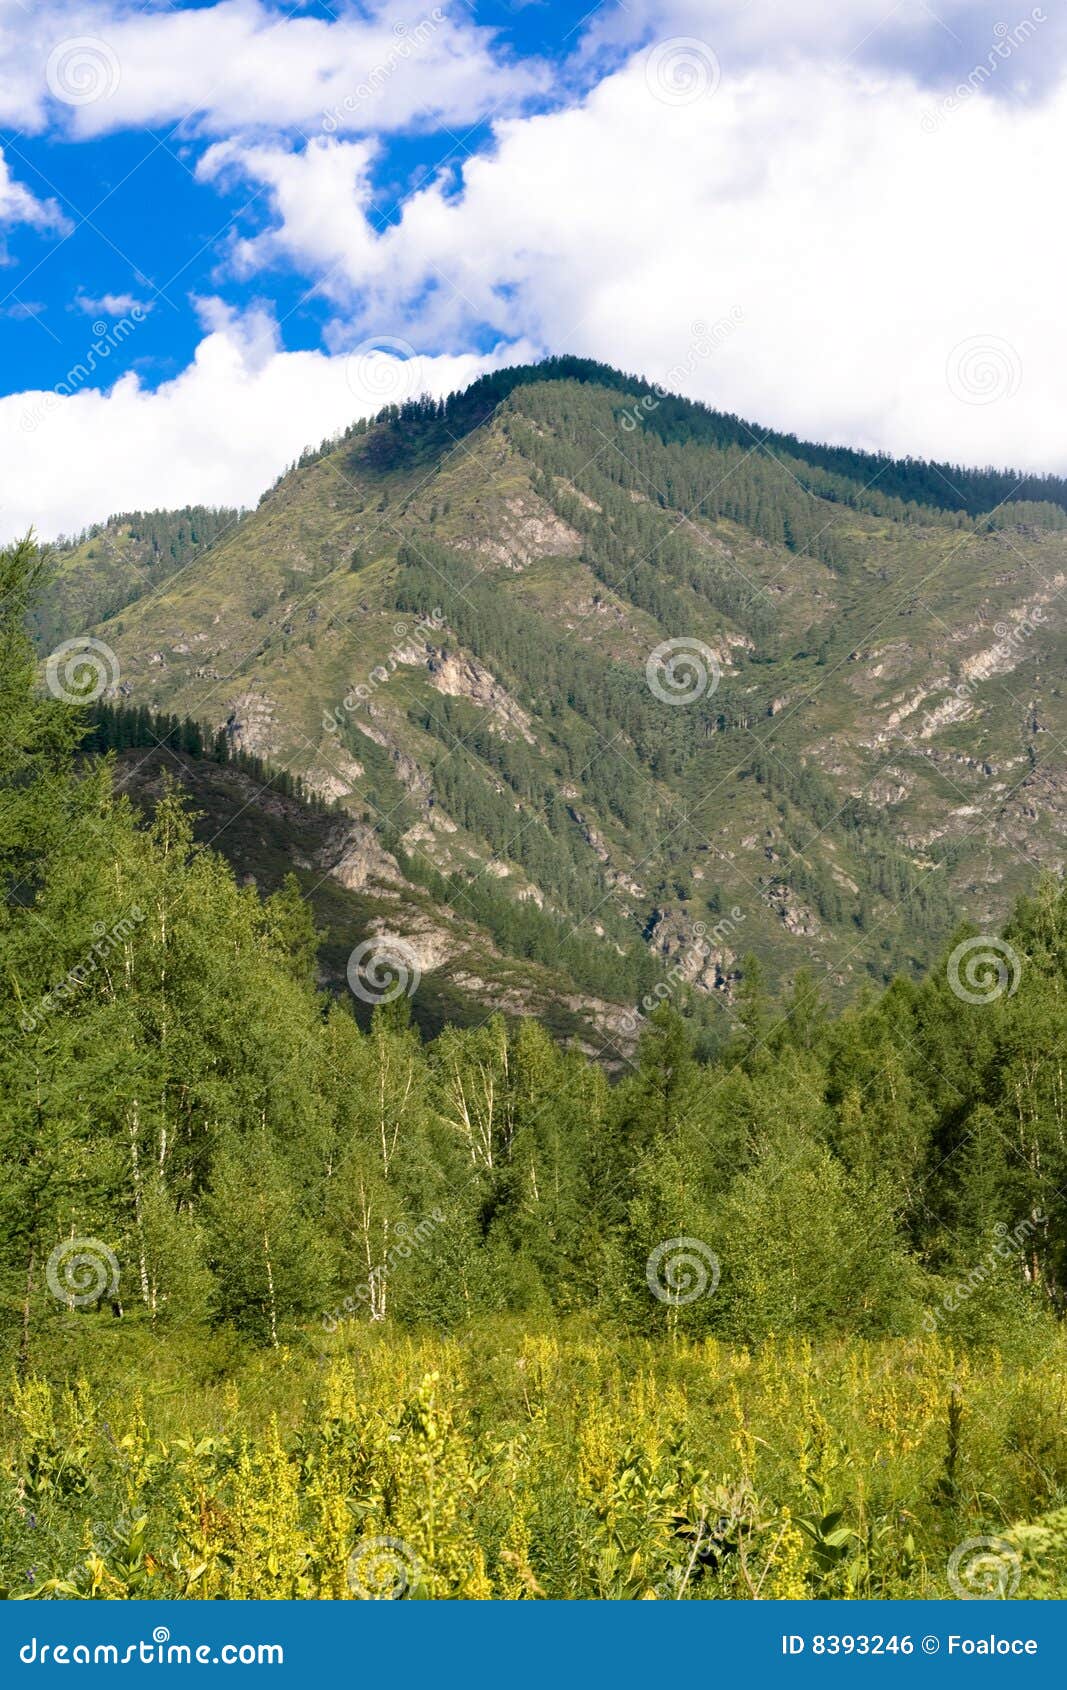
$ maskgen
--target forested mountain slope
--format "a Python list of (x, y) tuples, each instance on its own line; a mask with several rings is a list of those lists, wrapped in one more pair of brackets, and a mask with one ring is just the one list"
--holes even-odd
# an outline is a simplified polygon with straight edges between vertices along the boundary
[[(1062, 865), (1064, 812), (1063, 588), (1067, 581), (1065, 483), (810, 446), (664, 395), (604, 367), (562, 360), (491, 377), (445, 403), (413, 402), (309, 454), (204, 554), (91, 630), (116, 656), (110, 699), (194, 717), (338, 802), (373, 839), (375, 883), (416, 884), (511, 955), (552, 956), (604, 998), (631, 1003), (672, 968), (709, 1021), (732, 1015), (747, 953), (760, 958), (774, 990), (806, 965), (838, 992), (924, 966), (963, 914), (981, 928), (1001, 918), (1040, 868)], [(414, 936), (432, 975), (433, 936)]]
[[(126, 705), (89, 716), (41, 689), (24, 625), (38, 561), (27, 544), (0, 559), (0, 1351), (9, 1385), (0, 1422), (0, 1592), (30, 1596), (366, 1597), (362, 1558), (385, 1542), (404, 1558), (411, 1593), (429, 1597), (854, 1597), (974, 1593), (961, 1558), (984, 1548), (1004, 1595), (1063, 1595), (1067, 1445), (1062, 1429), (1067, 891), (1050, 876), (1018, 904), (1001, 935), (953, 938), (923, 981), (902, 978), (833, 1014), (808, 975), (775, 1007), (746, 963), (723, 1048), (703, 1062), (675, 1009), (656, 1007), (617, 1079), (532, 1019), (487, 1013), (423, 1040), (409, 1021), (438, 983), (377, 996), (321, 991), (323, 952), (304, 885), (289, 877), (263, 898), (297, 839), (307, 860), (346, 846), (352, 820), (193, 722), (160, 721)], [(235, 862), (250, 851), (256, 887), (195, 838), (188, 789), (208, 799)], [(573, 710), (595, 682), (610, 701), (616, 670), (575, 669)], [(150, 823), (118, 791), (136, 768)], [(102, 740), (117, 748), (113, 766), (85, 752)], [(716, 1548), (693, 1571), (712, 1518)]]
[(31, 628), (46, 651), (63, 639), (81, 634), (89, 624), (112, 616), (134, 600), (153, 591), (233, 529), (242, 516), (238, 510), (197, 506), (174, 511), (134, 512), (114, 515), (81, 535), (61, 540), (54, 548), (46, 584), (31, 610)]

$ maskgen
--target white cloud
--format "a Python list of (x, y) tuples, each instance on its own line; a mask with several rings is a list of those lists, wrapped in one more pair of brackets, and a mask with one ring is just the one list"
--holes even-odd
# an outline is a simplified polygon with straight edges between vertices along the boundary
[(1060, 8), (1019, 0), (1015, 7), (996, 0), (886, 0), (839, 0), (832, 6), (821, 0), (789, 0), (788, 6), (738, 5), (735, 0), (628, 0), (625, 6), (600, 5), (591, 12), (580, 50), (591, 61), (606, 50), (628, 48), (670, 37), (698, 37), (716, 52), (727, 74), (739, 74), (754, 67), (769, 69), (814, 63), (905, 72), (925, 86), (956, 81), (999, 39), (1029, 18), (1041, 26), (1041, 48), (1028, 64), (1002, 57), (1002, 83), (1014, 86), (1042, 84), (1062, 66), (1067, 21)]
[(229, 252), (235, 271), (246, 276), (260, 267), (291, 258), (320, 276), (327, 292), (332, 282), (324, 273), (339, 269), (339, 287), (356, 272), (362, 275), (375, 263), (382, 246), (366, 221), (371, 202), (370, 170), (378, 148), (373, 141), (339, 141), (319, 136), (300, 153), (279, 143), (245, 144), (234, 139), (214, 144), (202, 157), (196, 171), (200, 180), (227, 186), (246, 174), (270, 189), (270, 197), (281, 224), (261, 237), (235, 238)]
[[(261, 186), (275, 222), (264, 234), (232, 238), (225, 263), (245, 279), (275, 267), (299, 269), (336, 307), (326, 352), (284, 353), (269, 315), (203, 306), (206, 334), (193, 365), (153, 395), (128, 374), (109, 393), (88, 390), (121, 362), (78, 376), (66, 398), (32, 393), (0, 402), (9, 503), (0, 520), (7, 534), (34, 522), (51, 534), (127, 505), (250, 500), (301, 447), (390, 396), (376, 389), (362, 408), (346, 384), (343, 349), (370, 335), (400, 337), (432, 352), (425, 369), (434, 392), (461, 385), (487, 363), (469, 348), (511, 341), (514, 362), (537, 350), (579, 352), (639, 372), (750, 419), (815, 437), (972, 462), (1067, 470), (1061, 422), (1067, 363), (1059, 297), (1067, 242), (1055, 213), (1067, 119), (1067, 87), (1031, 105), (988, 97), (1058, 62), (1053, 20), (1029, 29), (960, 97), (930, 82), (950, 41), (953, 64), (991, 29), (984, 0), (944, 0), (937, 20), (922, 0), (849, 0), (832, 11), (801, 0), (785, 15), (708, 0), (631, 0), (627, 12), (602, 6), (585, 39), (585, 75), (614, 64), (584, 99), (531, 117), (515, 114), (543, 71), (507, 64), (485, 31), (412, 0), (388, 0), (369, 17), (343, 6), (335, 23), (244, 0), (185, 10), (144, 10), (125, 0), (58, 0), (14, 29), (12, 5), (0, 0), (0, 69), (0, 117), (41, 127), (55, 120), (80, 135), (195, 116), (191, 129), (216, 140), (199, 161), (200, 180), (225, 188), (247, 179)], [(383, 230), (373, 215), (371, 180), (387, 130), (477, 118), (494, 99), (512, 113), (495, 124), (495, 146), (407, 198), (401, 219)], [(63, 214), (13, 181), (0, 154), (0, 216), (60, 229)], [(76, 304), (110, 318), (133, 297), (81, 294)], [(871, 50), (863, 36), (910, 71), (858, 69)], [(652, 32), (656, 47), (631, 53)]]
[(136, 311), (143, 317), (154, 308), (154, 301), (146, 301), (128, 293), (104, 293), (94, 297), (79, 289), (72, 304), (72, 308), (92, 317), (122, 317)]
[[(467, 162), (460, 195), (436, 183), (409, 198), (401, 222), (378, 233), (367, 217), (367, 146), (324, 140), (298, 153), (238, 140), (208, 154), (203, 174), (238, 169), (268, 187), (278, 225), (234, 252), (242, 266), (296, 263), (334, 297), (358, 333), (392, 331), (427, 345), (468, 346), (478, 325), (558, 351), (575, 351), (663, 380), (673, 368), (691, 395), (805, 435), (968, 461), (1067, 469), (1061, 422), (1067, 363), (1060, 296), (1067, 241), (1054, 209), (1067, 126), (1067, 90), (1031, 109), (970, 97), (949, 110), (909, 80), (820, 70), (723, 76), (713, 92), (688, 99), (656, 82), (657, 65), (642, 52), (571, 110), (500, 122), (495, 152)], [(961, 343), (985, 337), (1009, 345), (1020, 374), (999, 404), (965, 403), (947, 373)], [(692, 357), (695, 323), (713, 324), (741, 312), (743, 323), (710, 358)]]
[(1, 145), (0, 147), (0, 228), (17, 224), (29, 225), (43, 232), (66, 234), (71, 226), (54, 199), (40, 200), (13, 178)]
[(535, 65), (514, 63), (495, 49), (492, 32), (475, 26), (457, 4), (452, 14), (429, 0), (382, 0), (367, 9), (341, 4), (336, 19), (312, 18), (256, 0), (222, 0), (214, 6), (148, 12), (130, 0), (50, 0), (47, 6), (5, 29), (0, 11), (0, 121), (35, 131), (57, 124), (84, 138), (120, 129), (174, 125), (184, 121), (205, 134), (229, 134), (240, 130), (298, 129), (306, 133), (385, 132), (416, 124), (427, 127), (475, 121), (485, 112), (487, 89), (495, 106), (510, 105), (547, 86), (549, 73)]
[(35, 131), (57, 125), (85, 137), (118, 129), (179, 124), (215, 137), (267, 128), (315, 133), (363, 134), (475, 122), (537, 94), (558, 99), (577, 78), (625, 50), (663, 37), (696, 36), (715, 50), (729, 74), (822, 61), (906, 70), (922, 82), (958, 79), (986, 51), (995, 33), (1036, 14), (1044, 20), (1041, 53), (1003, 67), (998, 89), (1027, 92), (1059, 74), (1067, 44), (1067, 13), (1024, 3), (1016, 14), (993, 0), (836, 0), (790, 0), (789, 6), (737, 5), (735, 0), (604, 0), (560, 42), (564, 66), (519, 61), (501, 47), (491, 29), (473, 24), (461, 0), (370, 0), (337, 0), (331, 17), (307, 16), (289, 0), (226, 0), (184, 9), (156, 0), (0, 0), (0, 122)]
[[(413, 359), (408, 363), (372, 352), (355, 357), (280, 350), (275, 321), (262, 309), (238, 315), (217, 301), (201, 301), (200, 308), (207, 332), (190, 367), (154, 392), (144, 389), (134, 373), (126, 373), (107, 391), (90, 388), (72, 371), (60, 385), (65, 391), (29, 392), (0, 399), (0, 460), (4, 461), (0, 540), (7, 541), (34, 526), (47, 538), (78, 530), (118, 509), (178, 507), (187, 503), (254, 504), (264, 489), (304, 448), (389, 402), (424, 390), (438, 396), (463, 387), (502, 358), (472, 355)], [(106, 355), (127, 360), (135, 351), (134, 331)]]

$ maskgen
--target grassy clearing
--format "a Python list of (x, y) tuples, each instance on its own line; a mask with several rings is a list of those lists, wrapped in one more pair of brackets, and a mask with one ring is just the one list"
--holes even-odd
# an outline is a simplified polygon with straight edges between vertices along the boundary
[(993, 1540), (956, 1574), (1021, 1597), (1067, 1595), (1067, 1436), (1064, 1419), (1066, 1341), (1058, 1333), (1030, 1354), (964, 1353), (939, 1337), (874, 1343), (767, 1341), (752, 1351), (715, 1342), (612, 1340), (583, 1325), (528, 1331), (512, 1320), (485, 1320), (458, 1337), (407, 1335), (353, 1324), (266, 1356), (222, 1334), (177, 1342), (96, 1316), (71, 1319), (56, 1352), (56, 1376), (80, 1379), (71, 1387), (38, 1378), (13, 1387), (2, 1416), (2, 1579), (11, 1595), (249, 1597), (606, 1598), (939, 1597), (955, 1593), (948, 1573), (953, 1550), (974, 1539)]

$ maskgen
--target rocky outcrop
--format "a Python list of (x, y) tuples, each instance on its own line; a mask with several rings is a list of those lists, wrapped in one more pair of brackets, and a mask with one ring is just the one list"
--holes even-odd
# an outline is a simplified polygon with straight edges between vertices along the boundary
[(376, 706), (368, 703), (366, 710), (352, 715), (352, 722), (364, 735), (389, 752), (396, 777), (415, 801), (424, 809), (434, 809), (434, 802), (431, 780), (414, 758), (398, 747), (383, 722), (381, 710)]
[(576, 555), (581, 546), (581, 536), (545, 503), (531, 494), (508, 497), (496, 511), (497, 520), (493, 534), (457, 541), (458, 548), (474, 550), (513, 571), (520, 572), (533, 562), (544, 557)]
[(273, 730), (276, 710), (275, 703), (267, 694), (249, 690), (233, 698), (228, 716), (219, 725), (225, 732), (232, 750), (267, 757), (272, 756), (278, 748)]
[(653, 912), (645, 937), (650, 950), (664, 961), (668, 975), (701, 992), (719, 994), (730, 1000), (739, 976), (734, 952), (724, 940), (731, 934), (740, 923), (726, 917), (713, 928), (702, 922), (694, 922), (684, 913), (657, 909)]
[(374, 829), (367, 824), (354, 822), (346, 827), (340, 845), (332, 844), (325, 849), (320, 858), (322, 865), (341, 885), (350, 890), (362, 890), (372, 881), (401, 886), (408, 885), (396, 859), (382, 847)]
[(401, 958), (406, 956), (413, 959), (420, 973), (428, 973), (444, 965), (462, 949), (462, 942), (456, 933), (419, 912), (411, 911), (402, 924), (392, 925), (381, 918), (373, 922), (369, 931), (374, 943), (372, 954), (380, 952), (385, 955), (392, 947)]
[(606, 870), (604, 877), (608, 884), (627, 893), (633, 897), (642, 899), (645, 895), (645, 890), (635, 878), (624, 870), (618, 870), (612, 867), (612, 853), (603, 836), (581, 811), (568, 804), (568, 812), (586, 843)]
[(764, 899), (777, 915), (788, 932), (797, 936), (813, 936), (821, 932), (821, 925), (818, 918), (791, 887), (782, 882), (773, 882), (764, 889)]
[(529, 716), (487, 669), (471, 656), (451, 649), (430, 647), (426, 665), (432, 685), (445, 696), (465, 698), (479, 707), (491, 712), (493, 719), (490, 726), (502, 734), (517, 733), (530, 745), (536, 744)]
[(357, 783), (364, 773), (363, 765), (338, 750), (330, 758), (328, 767), (323, 764), (316, 765), (305, 777), (305, 782), (309, 789), (328, 799), (337, 799), (349, 796), (355, 789)]

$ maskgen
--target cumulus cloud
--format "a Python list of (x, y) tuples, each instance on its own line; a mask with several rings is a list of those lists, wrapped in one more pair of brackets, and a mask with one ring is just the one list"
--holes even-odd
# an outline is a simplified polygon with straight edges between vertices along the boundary
[(199, 302), (206, 331), (191, 365), (174, 380), (150, 392), (128, 371), (108, 389), (88, 386), (87, 379), (134, 355), (136, 328), (106, 352), (98, 341), (54, 389), (0, 398), (0, 457), (4, 463), (0, 539), (5, 542), (35, 526), (46, 538), (77, 531), (115, 510), (205, 504), (251, 504), (299, 451), (391, 401), (424, 391), (439, 396), (464, 386), (501, 360), (501, 354), (407, 358), (404, 344), (358, 349), (352, 354), (283, 351), (272, 315), (259, 308), (240, 314), (214, 300)]
[(38, 200), (28, 189), (15, 180), (7, 163), (2, 146), (0, 146), (0, 228), (17, 224), (28, 225), (40, 231), (61, 234), (68, 233), (71, 226), (54, 199)]
[(993, 97), (1027, 95), (1054, 86), (1062, 74), (1067, 46), (1067, 15), (1061, 7), (1022, 0), (1014, 7), (996, 0), (882, 0), (839, 0), (831, 7), (822, 0), (790, 0), (789, 6), (737, 5), (734, 0), (627, 0), (626, 7), (603, 5), (593, 9), (581, 41), (581, 56), (592, 61), (657, 40), (682, 37), (698, 38), (715, 51), (728, 75), (756, 68), (802, 68), (811, 63), (892, 71), (927, 87), (949, 87), (962, 80), (1016, 29), (1036, 24), (1041, 28), (1041, 51), (1028, 59), (1000, 53), (997, 80), (988, 90)]
[(790, 0), (788, 7), (738, 6), (735, 0), (635, 0), (597, 5), (565, 38), (562, 66), (520, 61), (505, 51), (492, 29), (475, 25), (460, 0), (378, 0), (367, 6), (340, 0), (327, 17), (309, 16), (286, 0), (227, 0), (186, 8), (158, 0), (53, 0), (38, 8), (21, 0), (0, 0), (0, 121), (37, 132), (52, 124), (86, 137), (124, 128), (180, 124), (214, 137), (268, 128), (316, 133), (363, 134), (482, 121), (490, 110), (513, 109), (532, 95), (562, 101), (583, 75), (652, 40), (688, 36), (707, 42), (731, 74), (819, 62), (891, 69), (929, 84), (956, 81), (987, 52), (1000, 33), (1035, 15), (1043, 21), (1042, 51), (1028, 63), (1005, 63), (992, 94), (1028, 94), (1057, 80), (1067, 53), (1067, 15), (1060, 8), (1022, 5), (1016, 15), (999, 0), (847, 0)]
[[(203, 173), (238, 170), (269, 189), (276, 225), (233, 254), (243, 269), (282, 263), (303, 268), (363, 332), (391, 327), (422, 343), (461, 348), (480, 332), (520, 336), (547, 349), (591, 355), (678, 384), (695, 397), (807, 435), (971, 461), (1065, 468), (1061, 421), (1067, 362), (1059, 299), (1066, 241), (1055, 214), (1058, 166), (1067, 133), (1067, 91), (1034, 107), (1016, 108), (981, 98), (937, 97), (908, 80), (821, 69), (730, 77), (697, 55), (695, 83), (653, 50), (635, 55), (574, 108), (498, 123), (495, 150), (465, 164), (461, 193), (437, 182), (410, 197), (398, 222), (380, 233), (367, 217), (369, 154), (365, 144), (324, 139), (300, 151), (236, 140), (207, 155)], [(952, 371), (977, 340), (1012, 371), (992, 404), (961, 391)], [(692, 355), (704, 326), (741, 324), (705, 357)]]
[(131, 294), (105, 292), (96, 297), (79, 288), (72, 303), (72, 309), (94, 317), (122, 317), (136, 311), (143, 317), (154, 308), (154, 301), (143, 300)]
[(332, 18), (311, 17), (259, 0), (221, 0), (213, 6), (149, 11), (132, 0), (53, 0), (0, 33), (0, 121), (38, 132), (52, 124), (84, 138), (122, 129), (181, 124), (208, 135), (274, 128), (314, 133), (379, 132), (475, 121), (484, 114), (488, 87), (495, 105), (513, 104), (548, 86), (548, 71), (532, 63), (515, 63), (496, 48), (492, 31), (475, 26), (460, 6), (449, 10), (422, 0), (382, 0), (367, 9), (343, 3)]
[[(3, 524), (66, 529), (127, 504), (251, 499), (298, 449), (361, 412), (346, 379), (345, 352), (368, 337), (398, 337), (421, 351), (432, 390), (461, 385), (487, 363), (473, 348), (510, 345), (512, 361), (548, 350), (595, 356), (752, 419), (809, 436), (963, 461), (1065, 470), (1060, 401), (1067, 377), (1059, 298), (1065, 243), (1055, 212), (1067, 118), (1067, 88), (1051, 79), (1062, 59), (1060, 22), (1037, 6), (995, 20), (985, 1), (845, 0), (831, 11), (802, 0), (783, 12), (710, 0), (640, 0), (596, 10), (539, 110), (523, 104), (546, 88), (542, 66), (516, 64), (467, 15), (386, 0), (367, 11), (343, 4), (332, 21), (259, 0), (233, 0), (182, 10), (118, 0), (55, 0), (17, 28), (4, 28), (12, 0), (0, 0), (0, 58), (23, 73), (0, 78), (0, 118), (85, 137), (127, 126), (179, 122), (208, 142), (197, 167), (200, 182), (223, 193), (253, 182), (270, 208), (269, 228), (229, 235), (221, 272), (267, 289), (270, 271), (298, 272), (334, 306), (324, 352), (285, 353), (269, 314), (204, 306), (205, 336), (192, 366), (153, 395), (131, 374), (103, 393), (96, 368), (62, 396), (31, 394), (0, 402), (10, 486), (19, 489)], [(408, 196), (397, 219), (384, 227), (374, 211), (373, 182), (392, 130), (485, 118), (496, 101), (493, 144)], [(12, 181), (0, 157), (0, 215), (59, 228), (62, 214)], [(86, 291), (77, 303), (113, 317), (122, 298)], [(70, 472), (63, 488), (53, 486), (54, 443)]]

